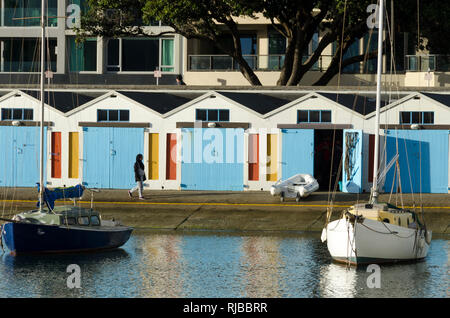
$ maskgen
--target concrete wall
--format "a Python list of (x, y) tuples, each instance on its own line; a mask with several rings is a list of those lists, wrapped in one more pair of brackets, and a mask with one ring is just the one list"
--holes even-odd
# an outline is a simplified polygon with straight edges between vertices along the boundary
[[(204, 86), (206, 82), (209, 85), (234, 86), (252, 86), (240, 71), (185, 71), (184, 76), (185, 82), (190, 86)], [(341, 86), (371, 86), (376, 85), (376, 74), (341, 74), (341, 76), (335, 75), (328, 84), (330, 86), (337, 86), (338, 84)], [(276, 86), (280, 75), (280, 71), (256, 71), (255, 73), (263, 86)], [(404, 86), (405, 80), (405, 74), (391, 75), (384, 74), (382, 77), (382, 81), (383, 85), (395, 87), (400, 87)], [(298, 86), (311, 86), (321, 77), (323, 73), (318, 71), (308, 71), (300, 82)]]

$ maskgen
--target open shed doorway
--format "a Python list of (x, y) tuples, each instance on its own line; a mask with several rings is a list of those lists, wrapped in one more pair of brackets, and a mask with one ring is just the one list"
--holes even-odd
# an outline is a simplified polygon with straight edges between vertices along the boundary
[[(338, 173), (339, 165), (342, 155), (343, 129), (338, 129), (334, 130), (330, 129), (316, 129), (314, 132), (314, 176), (317, 180), (319, 184), (319, 190), (324, 191), (328, 191), (330, 188), (330, 171), (331, 173), (331, 189), (332, 191), (337, 177), (340, 182), (342, 178), (342, 173)], [(333, 146), (333, 139), (334, 141), (334, 149)], [(334, 155), (332, 155), (334, 150)], [(338, 186), (337, 190), (339, 190)]]

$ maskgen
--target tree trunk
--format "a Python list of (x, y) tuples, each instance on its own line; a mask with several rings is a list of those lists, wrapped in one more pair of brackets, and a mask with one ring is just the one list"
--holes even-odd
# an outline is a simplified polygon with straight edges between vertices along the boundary
[(303, 49), (308, 46), (303, 43), (305, 42), (304, 37), (304, 32), (298, 32), (296, 37), (295, 40), (295, 48), (293, 61), (291, 73), (289, 78), (286, 84), (288, 86), (292, 86), (297, 84), (299, 80), (299, 76), (300, 74), (299, 72), (302, 66)]
[(288, 39), (288, 44), (286, 50), (284, 62), (283, 66), (281, 70), (280, 76), (277, 82), (277, 86), (285, 86), (290, 76), (291, 76), (293, 63), (294, 61), (296, 45), (296, 41), (295, 40), (297, 31), (296, 33), (294, 30), (293, 34), (294, 33), (292, 37)]
[(244, 77), (245, 77), (252, 86), (262, 86), (262, 85), (259, 79), (252, 69), (248, 64), (246, 60), (241, 55), (239, 56), (234, 56), (234, 58), (237, 62), (239, 64), (239, 68)]
[[(329, 67), (326, 71), (312, 86), (323, 86), (327, 85), (332, 78), (337, 74), (339, 74), (340, 69), (339, 64), (339, 58), (335, 57), (331, 62)], [(374, 58), (377, 56), (377, 49), (367, 54), (363, 54), (351, 57), (343, 61), (341, 65), (341, 72), (344, 67), (352, 64), (362, 62), (362, 61)]]
[(241, 45), (240, 40), (240, 35), (238, 31), (237, 27), (235, 23), (232, 19), (228, 19), (225, 23), (230, 29), (233, 40), (233, 50), (228, 54), (235, 59), (239, 66), (239, 68), (244, 77), (247, 79), (252, 86), (262, 86), (262, 85), (259, 79), (247, 62), (243, 57)]

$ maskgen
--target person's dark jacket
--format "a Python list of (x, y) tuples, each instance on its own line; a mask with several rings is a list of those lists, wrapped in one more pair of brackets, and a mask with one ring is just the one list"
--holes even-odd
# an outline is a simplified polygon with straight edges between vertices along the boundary
[(141, 180), (141, 177), (139, 173), (139, 169), (145, 170), (143, 162), (137, 157), (134, 165), (135, 179), (136, 183), (138, 181), (144, 181), (146, 180), (146, 176), (144, 171), (144, 173)]

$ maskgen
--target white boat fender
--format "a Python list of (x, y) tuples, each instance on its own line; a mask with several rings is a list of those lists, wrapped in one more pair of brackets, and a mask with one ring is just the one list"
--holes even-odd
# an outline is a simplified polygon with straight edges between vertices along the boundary
[(418, 244), (419, 248), (422, 249), (424, 248), (424, 240), (419, 237)]
[(431, 243), (431, 239), (432, 235), (431, 232), (430, 232), (426, 230), (425, 233), (425, 240), (428, 245), (432, 244)]
[(326, 241), (327, 239), (327, 232), (326, 228), (323, 228), (321, 236), (321, 239), (322, 243)]
[(303, 187), (299, 189), (299, 193), (301, 197), (304, 197), (305, 195), (305, 191), (306, 191), (305, 187)]

